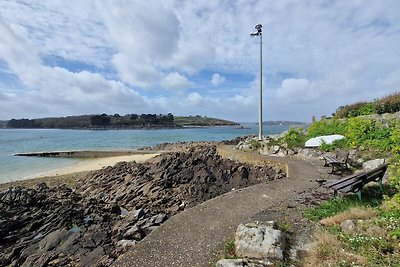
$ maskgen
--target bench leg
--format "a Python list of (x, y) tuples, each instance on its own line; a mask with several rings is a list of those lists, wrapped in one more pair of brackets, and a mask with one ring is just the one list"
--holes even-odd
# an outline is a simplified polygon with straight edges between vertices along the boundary
[(324, 159), (324, 167), (330, 166), (329, 165), (326, 159)]
[(382, 195), (384, 195), (383, 187), (383, 183), (382, 178), (378, 180), (378, 182)]
[(338, 197), (338, 191), (336, 190), (334, 190), (334, 196), (335, 198)]
[(331, 164), (331, 166), (332, 168), (330, 173), (328, 174), (333, 174), (334, 172), (334, 168), (335, 164)]
[(360, 201), (362, 200), (361, 195), (361, 190), (359, 190), (356, 192), (355, 193)]

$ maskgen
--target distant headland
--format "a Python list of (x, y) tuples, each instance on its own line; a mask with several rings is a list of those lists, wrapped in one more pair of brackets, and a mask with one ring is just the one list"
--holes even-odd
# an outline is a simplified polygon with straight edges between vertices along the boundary
[(118, 115), (120, 114), (109, 115), (104, 113), (102, 114), (61, 117), (53, 117), (33, 119), (12, 119), (8, 121), (0, 121), (0, 128), (50, 129), (136, 129), (169, 128), (197, 127), (218, 126), (234, 126), (239, 124), (235, 122), (221, 119), (198, 115), (192, 116), (175, 116), (171, 113), (165, 114), (134, 114)]

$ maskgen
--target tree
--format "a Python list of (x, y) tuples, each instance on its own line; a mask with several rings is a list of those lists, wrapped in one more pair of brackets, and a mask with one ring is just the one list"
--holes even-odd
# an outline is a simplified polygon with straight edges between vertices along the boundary
[(12, 119), (7, 123), (7, 127), (12, 128), (39, 128), (42, 126), (34, 120), (26, 119)]
[(91, 124), (94, 126), (106, 126), (110, 124), (111, 118), (107, 116), (108, 115), (104, 113), (100, 115), (95, 115), (90, 118)]

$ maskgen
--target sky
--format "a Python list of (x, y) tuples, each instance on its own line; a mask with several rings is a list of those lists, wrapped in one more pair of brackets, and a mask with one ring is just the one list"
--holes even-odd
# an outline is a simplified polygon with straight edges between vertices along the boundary
[(311, 121), (312, 116), (331, 115), (339, 106), (360, 101), (367, 101), (400, 91), (400, 0), (218, 0), (92, 0), (0, 0), (0, 120), (15, 118), (33, 118), (90, 114), (172, 113), (176, 115), (198, 115), (222, 118), (240, 122), (258, 122), (260, 38), (249, 36), (257, 23), (263, 24), (263, 120), (286, 120)]

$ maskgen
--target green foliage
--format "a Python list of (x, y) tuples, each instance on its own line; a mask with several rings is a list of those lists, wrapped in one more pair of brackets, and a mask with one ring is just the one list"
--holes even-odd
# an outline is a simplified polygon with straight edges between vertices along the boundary
[(357, 116), (374, 114), (377, 112), (376, 109), (376, 103), (372, 102), (371, 103), (363, 102), (359, 102), (357, 103), (339, 107), (336, 111), (335, 116), (338, 118), (346, 118), (357, 117)]
[(288, 132), (283, 138), (283, 140), (287, 143), (289, 147), (301, 146), (304, 145), (306, 137), (301, 128), (296, 129), (294, 128), (290, 128)]
[(90, 118), (91, 125), (96, 126), (107, 126), (111, 122), (111, 118), (106, 115), (108, 114), (104, 114), (104, 113), (100, 115), (95, 115)]
[(289, 223), (285, 222), (277, 222), (276, 227), (279, 230), (285, 233), (291, 233), (291, 227)]
[(340, 134), (344, 135), (346, 131), (347, 123), (346, 121), (341, 121), (335, 118), (331, 119), (327, 119), (313, 122), (308, 129), (308, 132), (307, 137), (310, 138), (323, 135)]
[(393, 197), (393, 200), (397, 203), (397, 207), (396, 205), (395, 208), (400, 206), (400, 155), (397, 154), (397, 155), (393, 157), (390, 165), (389, 166), (390, 179), (389, 180), (390, 184), (396, 188), (397, 192)]
[(376, 121), (371, 119), (352, 118), (348, 120), (348, 124), (345, 135), (349, 140), (351, 145), (354, 146), (358, 146), (362, 144), (367, 140), (371, 139), (374, 134), (376, 127)]
[(340, 140), (336, 140), (331, 144), (327, 144), (324, 142), (319, 146), (320, 150), (324, 152), (328, 152), (336, 150), (337, 148), (341, 148), (343, 149), (348, 148), (348, 143), (346, 139), (342, 139)]
[(390, 113), (394, 113), (400, 111), (400, 93), (396, 93), (377, 99), (371, 102), (359, 102), (339, 107), (335, 113), (335, 117), (340, 118), (350, 118), (359, 116), (364, 115), (368, 115), (377, 113), (379, 114)]
[(253, 139), (251, 141), (250, 139), (250, 144), (253, 148), (255, 150), (259, 149), (261, 146), (261, 142), (259, 140)]
[(392, 129), (391, 135), (390, 136), (390, 140), (391, 140), (393, 145), (392, 146), (392, 152), (396, 154), (400, 154), (400, 124), (398, 123), (392, 123), (395, 125)]
[(187, 117), (177, 116), (176, 115), (174, 120), (176, 124), (183, 126), (208, 126), (229, 125), (238, 125), (237, 123), (230, 121), (204, 116), (197, 115), (195, 116), (189, 116)]
[(226, 243), (224, 249), (224, 253), (223, 257), (226, 258), (236, 258), (235, 247), (235, 243), (234, 239), (229, 239)]
[(346, 148), (355, 147), (374, 148), (386, 153), (390, 151), (396, 153), (400, 151), (400, 125), (398, 120), (392, 121), (386, 124), (381, 123), (374, 120), (359, 117), (355, 118), (345, 119), (339, 120), (335, 118), (313, 122), (309, 127), (307, 137), (308, 138), (324, 135), (335, 134), (343, 134), (347, 139), (335, 141), (333, 144), (328, 145), (323, 143), (320, 148), (323, 151), (332, 151), (337, 148)]
[(176, 127), (173, 114), (169, 113), (167, 115), (159, 114), (130, 114), (122, 115), (118, 114), (110, 115), (104, 113), (100, 115), (89, 115), (73, 116), (53, 118), (44, 118), (32, 120), (23, 119), (19, 120), (13, 119), (9, 121), (7, 127), (14, 128), (87, 128), (95, 127), (112, 128), (126, 128), (165, 127)]

